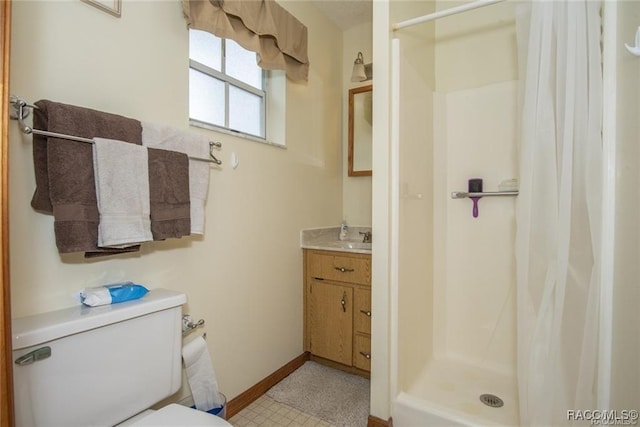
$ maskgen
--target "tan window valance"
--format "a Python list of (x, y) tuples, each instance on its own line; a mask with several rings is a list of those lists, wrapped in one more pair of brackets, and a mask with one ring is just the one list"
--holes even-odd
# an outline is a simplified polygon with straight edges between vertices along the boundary
[(232, 39), (246, 49), (257, 53), (258, 65), (266, 69), (281, 69), (286, 71), (288, 77), (295, 80), (308, 80), (307, 29), (302, 23), (273, 0), (182, 0), (184, 14), (189, 26), (194, 29), (206, 31), (222, 38)]

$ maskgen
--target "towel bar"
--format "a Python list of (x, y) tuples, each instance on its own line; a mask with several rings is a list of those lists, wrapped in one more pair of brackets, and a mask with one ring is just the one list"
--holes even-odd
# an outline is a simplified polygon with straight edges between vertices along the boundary
[[(94, 144), (92, 139), (35, 129), (25, 124), (24, 119), (29, 116), (29, 111), (24, 108), (37, 109), (39, 108), (37, 106), (28, 104), (25, 101), (13, 95), (10, 98), (10, 102), (15, 110), (10, 116), (12, 120), (18, 120), (21, 130), (25, 134), (33, 134), (56, 138), (65, 139), (80, 142)], [(209, 155), (212, 159), (207, 159), (189, 156), (189, 159), (199, 161), (213, 163), (217, 165), (221, 165), (222, 161), (217, 159), (213, 153), (214, 147), (221, 148), (222, 146), (221, 142), (209, 142)]]

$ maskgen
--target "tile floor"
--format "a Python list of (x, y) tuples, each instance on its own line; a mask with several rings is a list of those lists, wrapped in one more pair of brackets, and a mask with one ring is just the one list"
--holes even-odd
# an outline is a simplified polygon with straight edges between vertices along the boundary
[(282, 426), (295, 427), (334, 427), (333, 425), (323, 420), (276, 401), (264, 395), (227, 421), (236, 427), (278, 427)]

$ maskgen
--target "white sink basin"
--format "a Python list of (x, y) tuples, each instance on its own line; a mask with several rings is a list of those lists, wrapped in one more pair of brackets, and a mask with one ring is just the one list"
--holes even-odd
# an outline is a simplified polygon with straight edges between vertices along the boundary
[(372, 246), (371, 242), (367, 243), (355, 241), (336, 241), (334, 242), (329, 242), (328, 246), (339, 248), (350, 249), (367, 250), (371, 251)]

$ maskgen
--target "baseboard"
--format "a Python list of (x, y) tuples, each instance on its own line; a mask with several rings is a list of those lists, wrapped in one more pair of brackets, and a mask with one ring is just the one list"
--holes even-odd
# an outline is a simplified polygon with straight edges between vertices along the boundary
[(369, 415), (367, 422), (367, 427), (391, 427), (393, 426), (392, 419), (389, 419), (388, 421)]
[(310, 360), (310, 353), (306, 352), (291, 361), (256, 384), (228, 402), (226, 414), (227, 419), (229, 419), (263, 395), (271, 388), (304, 364), (306, 361)]

